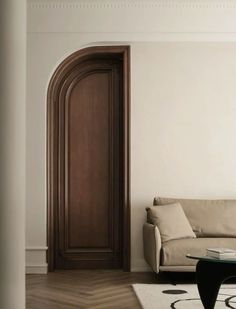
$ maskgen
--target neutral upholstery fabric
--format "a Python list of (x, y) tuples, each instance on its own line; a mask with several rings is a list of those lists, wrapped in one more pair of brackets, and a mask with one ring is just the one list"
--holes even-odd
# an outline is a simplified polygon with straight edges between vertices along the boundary
[(186, 258), (186, 254), (199, 255), (206, 255), (206, 248), (213, 247), (222, 247), (236, 249), (236, 238), (197, 238), (195, 239), (185, 239), (173, 240), (162, 244), (161, 265), (167, 266), (170, 265), (177, 266), (181, 266), (185, 265), (186, 266), (195, 265), (197, 261), (192, 259)]
[(236, 237), (236, 200), (211, 200), (183, 199), (165, 198), (159, 197), (154, 199), (154, 205), (165, 205), (172, 204), (178, 202), (180, 203), (191, 225), (193, 230), (198, 237)]
[(192, 230), (191, 226), (181, 206), (179, 203), (168, 204), (168, 207), (164, 206), (154, 207), (154, 206), (147, 209), (148, 214), (149, 212), (150, 223), (157, 226), (160, 232), (162, 243), (175, 239), (188, 238), (192, 238), (197, 237)]
[(159, 271), (160, 260), (161, 244), (161, 238), (160, 233), (157, 227), (157, 226), (151, 224), (145, 223), (143, 227), (143, 237), (144, 255), (145, 259), (154, 271), (158, 273)]

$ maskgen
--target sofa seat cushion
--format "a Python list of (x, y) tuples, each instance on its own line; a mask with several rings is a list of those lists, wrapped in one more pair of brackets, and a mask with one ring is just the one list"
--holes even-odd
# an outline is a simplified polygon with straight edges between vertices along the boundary
[(181, 205), (191, 225), (193, 230), (198, 237), (236, 237), (236, 228), (235, 224), (236, 220), (236, 200), (208, 200), (188, 199), (184, 199), (166, 198), (158, 197), (154, 199), (154, 205), (166, 205), (179, 202)]
[(197, 261), (192, 259), (186, 258), (186, 254), (198, 255), (202, 256), (206, 254), (206, 249), (209, 248), (223, 247), (226, 248), (236, 249), (236, 238), (195, 238), (193, 239), (183, 239), (173, 240), (163, 243), (162, 247), (161, 256), (161, 265), (166, 266), (187, 266), (196, 265)]

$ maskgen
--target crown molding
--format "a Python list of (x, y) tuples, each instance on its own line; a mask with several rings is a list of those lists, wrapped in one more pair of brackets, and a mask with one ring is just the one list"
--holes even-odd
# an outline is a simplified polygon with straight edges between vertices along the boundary
[(51, 0), (46, 1), (34, 0), (28, 0), (28, 8), (31, 9), (152, 9), (156, 8), (177, 9), (236, 9), (236, 0), (71, 0)]

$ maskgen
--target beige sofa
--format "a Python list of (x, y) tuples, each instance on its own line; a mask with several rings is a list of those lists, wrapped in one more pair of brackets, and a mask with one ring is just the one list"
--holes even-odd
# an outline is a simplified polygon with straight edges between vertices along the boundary
[[(154, 206), (147, 208), (147, 223), (144, 224), (143, 229), (144, 257), (154, 272), (165, 271), (171, 271), (175, 272), (182, 271), (195, 271), (196, 260), (186, 258), (186, 254), (201, 255), (205, 255), (207, 248), (220, 247), (236, 249), (236, 200), (199, 200), (164, 198), (158, 197), (154, 199)], [(154, 224), (151, 218), (152, 211), (156, 212), (161, 205), (164, 210), (163, 206), (168, 207), (174, 203), (179, 203), (195, 235), (194, 236), (180, 237), (176, 236), (176, 239), (172, 239), (168, 241), (163, 241), (163, 237), (160, 232), (160, 229), (156, 223)], [(178, 219), (173, 219), (173, 226), (178, 223)], [(165, 226), (164, 222), (160, 223)], [(167, 217), (166, 221), (170, 220)]]

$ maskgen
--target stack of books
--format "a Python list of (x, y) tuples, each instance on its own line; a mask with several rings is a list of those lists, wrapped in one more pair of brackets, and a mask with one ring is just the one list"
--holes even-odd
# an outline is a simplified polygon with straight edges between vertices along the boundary
[(224, 260), (225, 259), (229, 259), (236, 260), (236, 250), (225, 248), (207, 248), (206, 253), (207, 256), (215, 258)]

